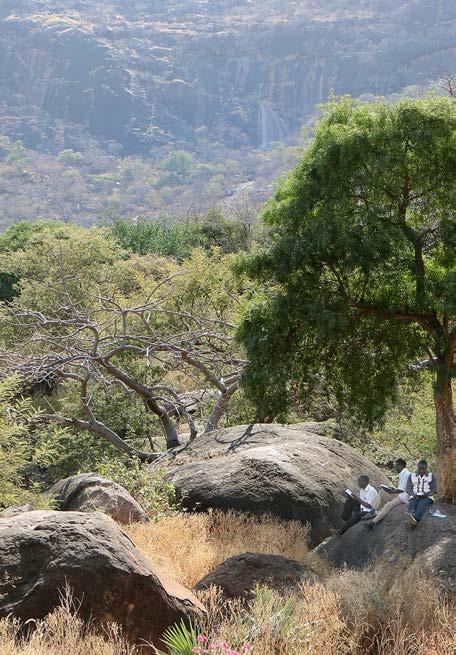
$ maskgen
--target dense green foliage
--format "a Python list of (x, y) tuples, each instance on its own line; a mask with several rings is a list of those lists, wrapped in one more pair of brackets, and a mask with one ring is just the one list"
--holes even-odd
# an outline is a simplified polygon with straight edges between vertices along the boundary
[(212, 210), (202, 217), (195, 216), (191, 221), (172, 223), (148, 220), (140, 217), (136, 218), (123, 218), (111, 213), (102, 224), (108, 226), (115, 239), (123, 249), (142, 255), (153, 253), (182, 260), (190, 255), (195, 248), (202, 248), (209, 252), (215, 247), (220, 248), (223, 252), (228, 253), (248, 248), (254, 240), (260, 241), (264, 240), (264, 230), (257, 224), (252, 224), (226, 218), (220, 211)]
[[(40, 220), (32, 223), (23, 221), (14, 224), (0, 235), (0, 254), (5, 253), (16, 252), (25, 248), (33, 235), (38, 233), (43, 230), (59, 229), (60, 223), (56, 221)], [(0, 274), (0, 301), (11, 301), (17, 294), (17, 289), (16, 287), (18, 280), (17, 276), (7, 271), (2, 271)]]
[[(0, 276), (2, 305), (1, 356), (2, 374), (18, 369), (24, 376), (3, 384), (0, 395), (0, 465), (2, 469), (0, 492), (4, 505), (36, 498), (37, 489), (76, 472), (96, 470), (124, 485), (154, 516), (164, 512), (176, 502), (160, 471), (155, 478), (136, 457), (129, 457), (83, 423), (86, 413), (79, 380), (69, 375), (54, 376), (54, 372), (79, 373), (90, 360), (88, 386), (90, 410), (97, 421), (134, 449), (160, 451), (166, 446), (159, 416), (148, 409), (142, 396), (100, 368), (89, 352), (94, 325), (103, 343), (125, 347), (112, 362), (134, 381), (186, 399), (201, 397), (192, 418), (200, 430), (220, 398), (200, 369), (192, 369), (179, 353), (182, 345), (190, 345), (217, 376), (231, 378), (231, 363), (248, 352), (250, 363), (243, 378), (244, 388), (235, 394), (219, 419), (221, 427), (258, 420), (302, 421), (315, 416), (335, 418), (335, 433), (382, 464), (399, 454), (414, 459), (424, 453), (432, 460), (436, 446), (433, 408), (430, 401), (432, 370), (422, 383), (402, 384), (409, 363), (437, 348), (422, 325), (394, 318), (396, 313), (452, 315), (454, 302), (454, 260), (456, 244), (454, 221), (454, 107), (444, 99), (405, 101), (396, 105), (366, 105), (347, 100), (331, 102), (304, 157), (265, 208), (266, 227), (257, 225), (252, 214), (228, 218), (217, 210), (177, 223), (118, 217), (114, 212), (99, 226), (88, 228), (46, 220), (16, 223), (0, 235)], [(415, 253), (408, 227), (422, 238), (425, 284), (417, 283)], [(412, 198), (406, 211), (405, 230), (397, 202), (404, 190), (404, 169), (409, 174)], [(189, 434), (184, 415), (172, 416), (180, 433)], [(254, 281), (235, 274), (232, 263), (238, 260)], [(82, 362), (80, 371), (62, 364), (67, 356)], [(243, 346), (233, 343), (234, 329), (242, 317), (239, 333)], [(129, 339), (119, 337), (121, 314)], [(264, 246), (252, 256), (244, 253), (257, 243)], [(154, 356), (153, 347), (161, 341), (165, 346)], [(128, 313), (147, 304), (143, 314)], [(372, 429), (360, 430), (360, 420)], [(64, 152), (61, 161), (74, 156)]]
[[(123, 452), (138, 456), (146, 450), (151, 455), (177, 437), (178, 429), (201, 430), (217, 408), (226, 386), (227, 399), (237, 391), (238, 369), (243, 363), (233, 340), (234, 325), (241, 310), (244, 282), (232, 272), (232, 255), (223, 253), (220, 248), (193, 249), (185, 258), (164, 257), (154, 254), (157, 244), (150, 232), (136, 231), (137, 225), (127, 220), (123, 226), (119, 219), (115, 226), (84, 228), (69, 224), (53, 223), (29, 229), (26, 224), (17, 224), (3, 235), (4, 248), (0, 253), (0, 270), (15, 277), (14, 298), (2, 307), (1, 364), (3, 374), (16, 371), (32, 394), (35, 405), (44, 414), (47, 426), (41, 427), (38, 438), (40, 451), (48, 451), (45, 480), (71, 474), (80, 469), (97, 470), (113, 456), (113, 443)], [(176, 231), (176, 245), (184, 251), (184, 240)], [(228, 410), (224, 404), (214, 420), (219, 421)], [(118, 232), (131, 235), (131, 240), (122, 243)]]
[(40, 454), (35, 448), (31, 427), (38, 414), (29, 399), (20, 397), (18, 393), (19, 389), (18, 380), (14, 378), (6, 378), (0, 384), (0, 508), (31, 501), (35, 505), (46, 505), (46, 499), (39, 496), (40, 486), (34, 483), (30, 475), (30, 467), (39, 460)]
[[(261, 290), (245, 315), (239, 334), (251, 362), (243, 380), (262, 417), (275, 416), (286, 410), (293, 394), (305, 401), (322, 378), (346, 411), (371, 425), (383, 416), (411, 362), (431, 355), (430, 367), (435, 369), (436, 394), (450, 390), (456, 336), (453, 325), (456, 318), (456, 223), (454, 215), (456, 196), (456, 105), (451, 98), (429, 98), (391, 103), (360, 103), (347, 98), (330, 102), (317, 126), (315, 136), (300, 162), (267, 204), (263, 216), (273, 232), (271, 247), (245, 258), (241, 266), (261, 283)], [(451, 427), (454, 415), (447, 402), (446, 413)]]

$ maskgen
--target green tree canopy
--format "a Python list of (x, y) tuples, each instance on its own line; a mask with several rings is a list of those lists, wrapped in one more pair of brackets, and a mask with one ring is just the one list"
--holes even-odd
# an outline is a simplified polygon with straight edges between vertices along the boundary
[(348, 98), (331, 100), (317, 126), (314, 139), (292, 173), (283, 181), (263, 211), (264, 220), (272, 227), (272, 246), (244, 260), (242, 267), (261, 283), (260, 290), (245, 316), (238, 334), (246, 346), (250, 363), (243, 380), (263, 419), (284, 411), (292, 393), (305, 398), (322, 377), (348, 409), (369, 424), (380, 418), (394, 396), (399, 380), (412, 370), (410, 364), (434, 370), (436, 422), (440, 451), (456, 446), (456, 425), (451, 392), (451, 379), (455, 374), (454, 355), (456, 347), (456, 105), (451, 98), (428, 98), (395, 102), (360, 103)]
[(184, 182), (192, 175), (195, 165), (193, 155), (189, 152), (182, 150), (177, 150), (171, 152), (161, 163), (160, 165), (168, 180), (174, 183), (180, 183)]
[[(6, 253), (13, 253), (26, 248), (29, 242), (34, 236), (44, 230), (57, 232), (62, 226), (62, 222), (42, 219), (34, 222), (26, 221), (19, 221), (13, 224), (0, 235), (0, 258)], [(0, 273), (0, 301), (11, 301), (18, 293), (18, 289), (17, 285), (19, 278), (13, 273), (2, 266)]]

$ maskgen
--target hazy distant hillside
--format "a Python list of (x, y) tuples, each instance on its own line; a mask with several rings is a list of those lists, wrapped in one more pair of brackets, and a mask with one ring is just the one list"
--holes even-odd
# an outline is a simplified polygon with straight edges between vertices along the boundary
[(426, 82), (440, 72), (456, 69), (456, 1), (446, 0), (172, 0), (6, 0), (0, 1), (0, 131), (13, 139), (22, 139), (26, 147), (55, 153), (66, 148), (85, 151), (95, 141), (113, 155), (152, 154), (164, 143), (191, 149), (206, 139), (235, 149), (244, 146), (266, 148), (273, 140), (283, 140), (298, 130), (309, 113), (333, 89), (338, 92), (389, 94), (411, 84)]

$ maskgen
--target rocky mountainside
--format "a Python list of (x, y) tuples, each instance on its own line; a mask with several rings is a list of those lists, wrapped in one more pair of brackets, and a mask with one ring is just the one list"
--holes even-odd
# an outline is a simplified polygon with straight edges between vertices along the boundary
[(384, 94), (396, 93), (408, 85), (426, 83), (438, 74), (456, 69), (456, 3), (452, 0), (62, 0), (1, 0), (0, 11), (0, 132), (37, 150), (57, 152), (63, 148), (85, 149), (93, 139), (113, 154), (150, 154), (162, 144), (175, 143), (190, 148), (201, 138), (219, 142), (229, 147), (251, 146), (261, 148), (296, 133), (316, 104), (326, 98), (331, 89), (337, 92)]

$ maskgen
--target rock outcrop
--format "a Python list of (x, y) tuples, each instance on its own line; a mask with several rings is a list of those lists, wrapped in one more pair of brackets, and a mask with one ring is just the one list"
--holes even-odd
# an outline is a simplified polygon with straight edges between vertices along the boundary
[(439, 503), (433, 509), (438, 508), (446, 518), (437, 518), (428, 513), (417, 527), (411, 529), (406, 525), (405, 518), (406, 506), (401, 506), (392, 510), (382, 522), (370, 530), (364, 522), (356, 525), (350, 529), (342, 536), (334, 536), (329, 538), (315, 549), (315, 553), (337, 567), (347, 567), (357, 569), (365, 568), (376, 560), (381, 559), (392, 564), (411, 561), (438, 581), (443, 591), (456, 597), (456, 507)]
[(197, 616), (204, 610), (198, 600), (188, 591), (157, 569), (134, 545), (110, 517), (100, 513), (36, 511), (0, 520), (0, 617), (13, 616), (23, 621), (43, 618), (60, 604), (61, 596), (67, 587), (71, 590), (83, 619), (94, 619), (99, 625), (114, 621), (121, 626), (126, 637), (133, 643), (147, 641), (158, 645), (164, 630), (175, 622)]
[(237, 0), (166, 0), (92, 3), (87, 0), (66, 0), (57, 6), (50, 0), (4, 0), (0, 6), (0, 115), (3, 131), (13, 138), (22, 138), (27, 146), (38, 149), (74, 148), (83, 151), (92, 139), (122, 148), (124, 153), (150, 154), (151, 149), (162, 143), (193, 143), (199, 131), (234, 148), (247, 144), (264, 147), (297, 131), (317, 103), (327, 98), (328, 92), (378, 95), (401, 91), (407, 85), (426, 83), (440, 72), (454, 69), (455, 4), (420, 0), (367, 0), (360, 6), (359, 0), (327, 0), (316, 3), (291, 3), (286, 0), (241, 2)]
[(178, 455), (169, 473), (169, 478), (186, 508), (196, 510), (211, 508), (240, 510), (258, 514), (270, 513), (280, 518), (301, 520), (310, 524), (312, 544), (318, 544), (341, 525), (340, 516), (345, 498), (343, 492), (349, 486), (356, 490), (356, 480), (360, 474), (367, 473), (374, 485), (388, 482), (382, 472), (348, 445), (317, 433), (325, 430), (325, 426), (316, 422), (289, 426), (271, 425), (248, 425), (219, 430), (199, 437)]
[(304, 582), (317, 580), (318, 576), (308, 567), (298, 562), (279, 555), (256, 553), (249, 552), (229, 558), (204, 577), (195, 587), (196, 590), (204, 590), (214, 586), (220, 589), (225, 598), (241, 598), (248, 600), (253, 598), (256, 585), (266, 585), (271, 588), (284, 592), (292, 590)]
[(102, 511), (110, 516), (118, 523), (125, 524), (136, 522), (148, 522), (149, 518), (138, 502), (120, 485), (96, 473), (85, 473), (64, 479), (56, 483), (47, 493), (57, 501), (58, 509), (64, 511)]

